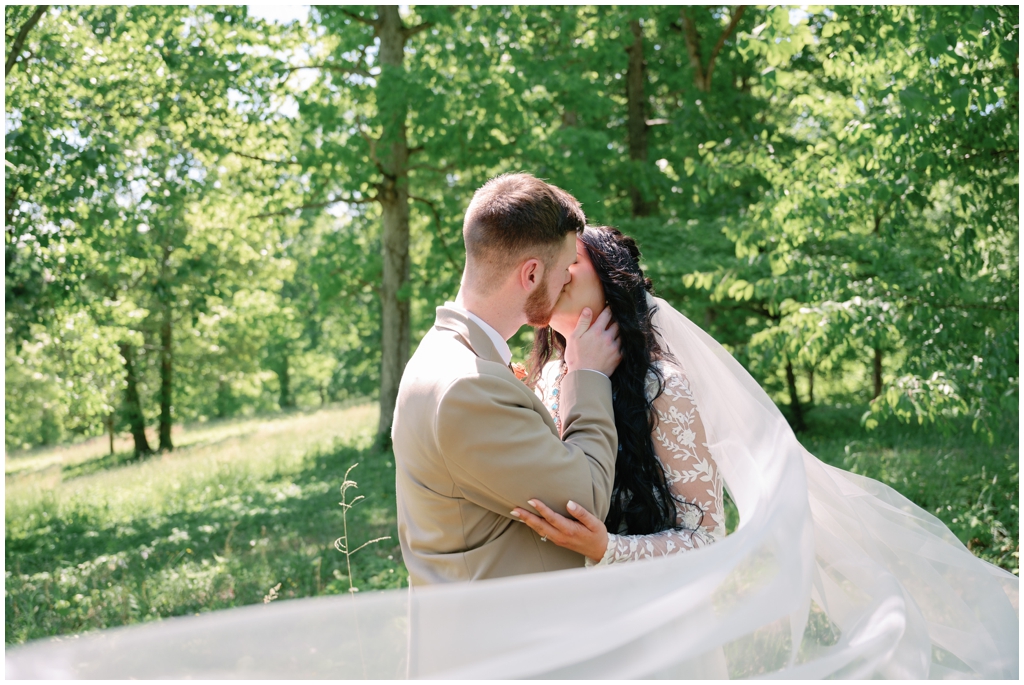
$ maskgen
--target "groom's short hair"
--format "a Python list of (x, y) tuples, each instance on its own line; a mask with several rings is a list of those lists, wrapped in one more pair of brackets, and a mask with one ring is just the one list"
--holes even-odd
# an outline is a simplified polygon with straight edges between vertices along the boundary
[(579, 202), (569, 193), (526, 173), (500, 175), (488, 181), (474, 194), (464, 219), (463, 232), (467, 255), (467, 264), (473, 263), (476, 269), (482, 267), (496, 277), (507, 267), (512, 267), (531, 252), (548, 266), (569, 233), (581, 234), (587, 221)]

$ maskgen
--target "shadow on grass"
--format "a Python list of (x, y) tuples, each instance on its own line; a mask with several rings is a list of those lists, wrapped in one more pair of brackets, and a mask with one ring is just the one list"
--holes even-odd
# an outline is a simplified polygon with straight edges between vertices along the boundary
[[(334, 548), (334, 540), (343, 534), (339, 490), (347, 467), (359, 462), (352, 474), (365, 498), (348, 516), (354, 546), (375, 537), (392, 536), (354, 556), (352, 584), (362, 590), (396, 588), (408, 583), (398, 546), (395, 511), (393, 455), (374, 446), (339, 445), (307, 455), (300, 467), (276, 472), (269, 478), (238, 476), (230, 482), (209, 482), (140, 518), (125, 522), (105, 507), (80, 505), (57, 514), (52, 498), (44, 498), (15, 521), (8, 521), (5, 554), (7, 572), (5, 607), (7, 643), (261, 602), (271, 586), (281, 583), (280, 597), (288, 598), (347, 592), (349, 586), (343, 555)], [(115, 468), (123, 462), (112, 459), (107, 468)]]
[(61, 466), (61, 479), (68, 480), (105, 470), (140, 462), (157, 453), (139, 455), (132, 451), (123, 451), (109, 454), (77, 463)]

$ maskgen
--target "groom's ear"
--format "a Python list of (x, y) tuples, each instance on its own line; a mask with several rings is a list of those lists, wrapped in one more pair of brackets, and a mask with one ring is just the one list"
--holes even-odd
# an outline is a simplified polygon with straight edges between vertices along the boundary
[(531, 258), (522, 263), (519, 269), (519, 276), (521, 285), (525, 291), (530, 292), (541, 283), (544, 273), (544, 266), (542, 261), (536, 258)]

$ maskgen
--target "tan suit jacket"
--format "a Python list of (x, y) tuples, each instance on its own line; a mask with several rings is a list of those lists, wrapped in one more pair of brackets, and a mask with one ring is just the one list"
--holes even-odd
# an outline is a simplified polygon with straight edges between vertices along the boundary
[(559, 413), (564, 427), (561, 440), (550, 414), (538, 397), (504, 365), (492, 341), (480, 326), (454, 309), (438, 306), (436, 320), (407, 365), (400, 385), (392, 432), (395, 456), (399, 538), (412, 585), (420, 585), (490, 578), (579, 567), (585, 564), (584, 556), (542, 541), (530, 528), (510, 516), (516, 505), (532, 511), (526, 500), (536, 497), (564, 515), (570, 498), (603, 519), (609, 510), (617, 446), (609, 378), (595, 371), (572, 371), (562, 381)]

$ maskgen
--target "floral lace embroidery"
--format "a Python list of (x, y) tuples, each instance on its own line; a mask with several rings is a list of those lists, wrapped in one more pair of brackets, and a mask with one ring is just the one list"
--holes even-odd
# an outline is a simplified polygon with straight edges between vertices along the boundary
[(705, 433), (689, 383), (681, 371), (667, 367), (665, 375), (665, 391), (654, 403), (659, 418), (654, 434), (655, 450), (662, 462), (670, 488), (677, 499), (698, 506), (714, 522), (704, 521), (704, 526), (713, 536), (724, 537), (725, 523), (723, 503), (723, 483), (714, 460), (707, 446)]
[[(677, 520), (682, 528), (648, 535), (620, 535), (609, 533), (609, 543), (604, 557), (598, 564), (618, 563), (679, 553), (703, 547), (725, 536), (725, 521), (723, 501), (723, 483), (713, 456), (707, 446), (705, 430), (688, 380), (679, 367), (663, 364), (661, 368), (665, 381), (664, 392), (653, 402), (658, 421), (652, 436), (656, 453), (662, 464), (670, 490), (676, 502)], [(537, 393), (548, 407), (555, 398), (551, 393), (557, 368), (550, 364), (545, 370), (537, 387)], [(656, 391), (657, 385), (653, 374), (648, 378), (647, 393), (649, 397)]]

